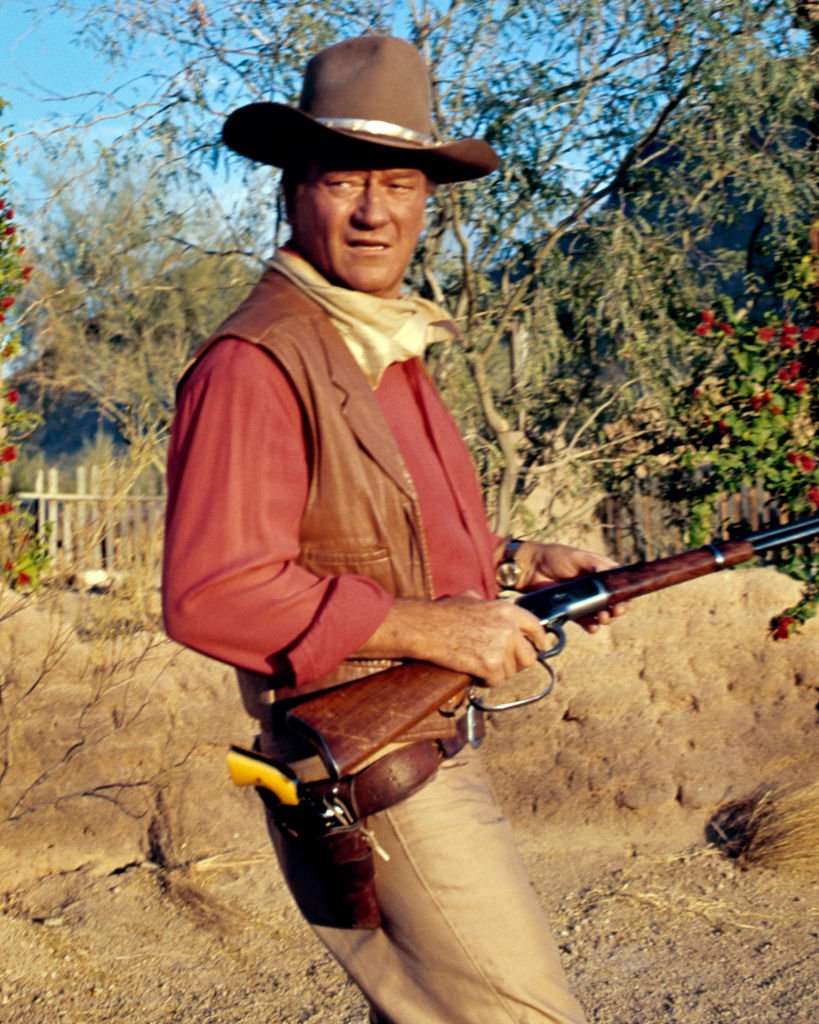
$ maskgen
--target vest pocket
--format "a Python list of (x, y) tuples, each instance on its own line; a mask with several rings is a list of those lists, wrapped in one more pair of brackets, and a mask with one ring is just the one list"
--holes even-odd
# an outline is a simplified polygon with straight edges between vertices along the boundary
[(319, 576), (330, 576), (351, 574), (371, 579), (389, 592), (395, 593), (395, 581), (393, 568), (387, 548), (379, 545), (369, 546), (351, 541), (349, 548), (339, 546), (337, 541), (331, 550), (308, 544), (303, 545), (301, 554), (297, 561), (307, 570)]

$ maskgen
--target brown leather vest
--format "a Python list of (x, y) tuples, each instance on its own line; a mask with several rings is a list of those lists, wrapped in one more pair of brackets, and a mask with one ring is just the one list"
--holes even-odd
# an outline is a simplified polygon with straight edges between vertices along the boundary
[[(341, 337), (321, 308), (281, 275), (269, 270), (239, 307), (197, 351), (194, 362), (214, 343), (227, 336), (263, 345), (286, 372), (300, 401), (310, 466), (310, 489), (301, 525), (299, 565), (320, 576), (352, 573), (373, 579), (395, 596), (432, 597), (431, 572), (415, 489), (393, 437), (369, 385)], [(311, 687), (299, 687), (299, 693), (370, 674), (396, 662), (351, 658)], [(272, 680), (240, 671), (240, 681), (269, 689)], [(289, 685), (278, 685), (278, 696), (295, 693)]]

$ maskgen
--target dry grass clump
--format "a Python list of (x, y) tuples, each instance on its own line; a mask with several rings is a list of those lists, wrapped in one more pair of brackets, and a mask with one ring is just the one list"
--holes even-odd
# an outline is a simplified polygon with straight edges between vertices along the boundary
[(779, 790), (760, 790), (745, 799), (734, 801), (719, 809), (709, 823), (706, 832), (708, 840), (743, 866), (758, 865), (773, 868), (784, 868), (819, 877), (819, 781), (806, 786)]

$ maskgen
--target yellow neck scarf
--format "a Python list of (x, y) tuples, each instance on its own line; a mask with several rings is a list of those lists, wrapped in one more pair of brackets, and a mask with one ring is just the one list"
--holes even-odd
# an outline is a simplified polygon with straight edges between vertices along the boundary
[(429, 344), (458, 337), (458, 330), (446, 311), (435, 303), (415, 295), (387, 299), (332, 285), (298, 254), (289, 249), (278, 249), (268, 264), (286, 277), (323, 308), (342, 337), (351, 353), (373, 388), (377, 386), (387, 367), (394, 362), (403, 361), (422, 355)]

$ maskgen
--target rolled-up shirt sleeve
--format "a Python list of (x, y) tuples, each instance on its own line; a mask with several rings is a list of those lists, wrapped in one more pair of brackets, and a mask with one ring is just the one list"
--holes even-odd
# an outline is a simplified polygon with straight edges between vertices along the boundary
[(373, 581), (355, 575), (318, 577), (298, 566), (299, 528), (308, 490), (308, 465), (299, 403), (286, 377), (267, 352), (247, 342), (227, 338), (214, 345), (201, 359), (183, 386), (174, 420), (168, 462), (168, 497), (163, 578), (163, 602), (166, 630), (172, 638), (220, 661), (256, 672), (284, 675), (297, 686), (315, 682), (361, 646), (378, 629), (394, 599)]

